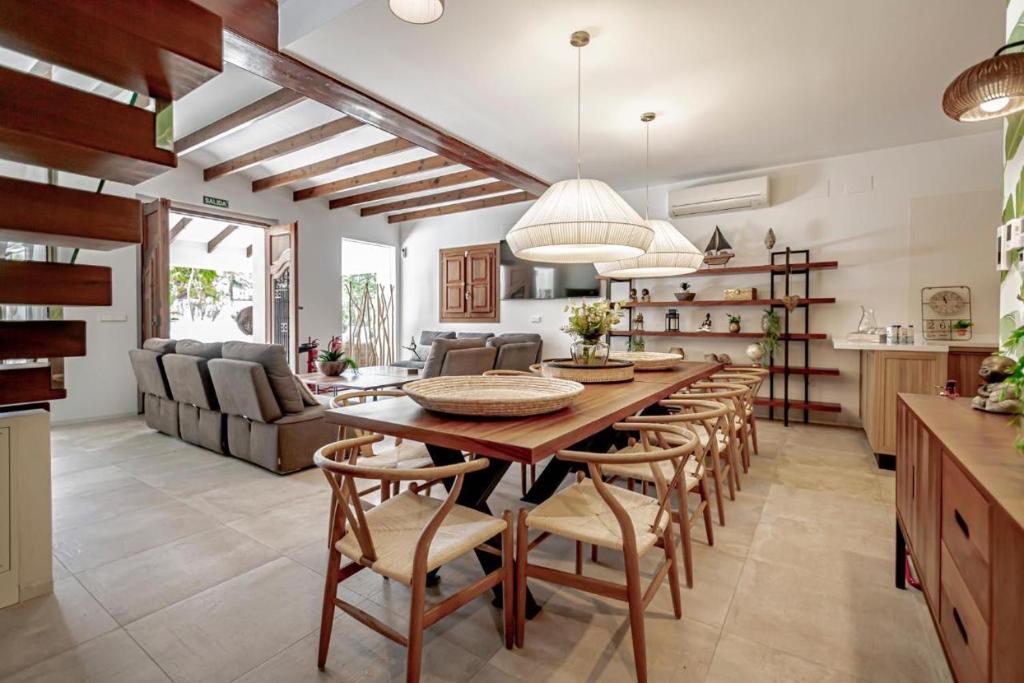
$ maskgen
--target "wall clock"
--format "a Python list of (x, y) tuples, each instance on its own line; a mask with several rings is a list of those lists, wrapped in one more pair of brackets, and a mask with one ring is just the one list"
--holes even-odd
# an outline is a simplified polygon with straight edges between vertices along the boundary
[[(970, 288), (966, 286), (923, 287), (921, 296), (923, 332), (925, 340), (949, 340), (953, 338), (954, 325), (959, 321), (971, 321), (971, 295)], [(965, 338), (962, 334), (956, 338)]]

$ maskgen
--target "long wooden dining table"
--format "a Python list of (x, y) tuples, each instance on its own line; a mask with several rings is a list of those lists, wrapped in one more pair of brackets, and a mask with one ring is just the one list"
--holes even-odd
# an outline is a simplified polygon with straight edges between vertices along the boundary
[[(457, 503), (491, 515), (487, 501), (512, 463), (536, 463), (593, 435), (696, 382), (707, 379), (724, 368), (721, 363), (684, 361), (676, 369), (636, 373), (633, 382), (584, 385), (584, 390), (572, 405), (554, 413), (522, 418), (482, 418), (447, 415), (426, 410), (406, 396), (327, 410), (326, 420), (332, 423), (424, 443), (435, 465), (441, 466), (463, 461), (465, 452), (489, 458), (489, 467), (466, 475)], [(486, 574), (493, 570), (500, 560), (493, 555), (478, 551), (477, 556)], [(491, 545), (498, 545), (496, 536)]]

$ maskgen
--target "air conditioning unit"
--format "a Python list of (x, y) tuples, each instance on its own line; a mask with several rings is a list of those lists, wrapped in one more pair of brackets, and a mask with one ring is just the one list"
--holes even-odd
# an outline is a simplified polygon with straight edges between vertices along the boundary
[(769, 206), (769, 178), (765, 176), (756, 177), (720, 183), (684, 188), (670, 192), (668, 197), (670, 217), (678, 217), (759, 208)]

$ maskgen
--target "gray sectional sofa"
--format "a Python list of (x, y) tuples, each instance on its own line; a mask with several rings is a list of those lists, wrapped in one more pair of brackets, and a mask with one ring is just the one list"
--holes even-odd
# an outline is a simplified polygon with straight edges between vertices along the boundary
[(148, 339), (140, 349), (129, 351), (131, 364), (143, 397), (146, 424), (168, 435), (211, 450), (246, 460), (277, 473), (286, 473), (311, 466), (314, 450), (337, 438), (337, 427), (324, 421), (325, 406), (292, 374), (282, 346), (241, 342), (203, 343), (190, 340)]
[[(538, 363), (542, 360), (543, 343), (540, 335), (533, 333), (503, 333), (498, 335), (482, 332), (421, 331), (417, 349), (418, 358), (395, 362), (397, 366), (420, 369), (420, 377), (453, 374), (480, 374), (476, 366), (486, 365), (487, 358), (491, 358), (490, 365), (482, 369), (494, 369), (527, 370), (531, 364)], [(448, 371), (455, 365), (473, 369), (473, 372), (454, 372)], [(472, 348), (494, 349), (493, 356), (487, 351), (465, 351)]]

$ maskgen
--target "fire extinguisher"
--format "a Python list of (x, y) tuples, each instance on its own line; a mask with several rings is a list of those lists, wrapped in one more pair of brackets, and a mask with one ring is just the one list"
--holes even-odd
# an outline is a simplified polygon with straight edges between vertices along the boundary
[(307, 353), (307, 373), (313, 373), (317, 371), (316, 364), (316, 360), (319, 354), (318, 347), (319, 341), (310, 337), (303, 343), (299, 345), (299, 353)]

